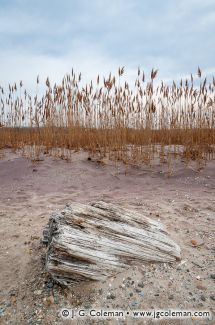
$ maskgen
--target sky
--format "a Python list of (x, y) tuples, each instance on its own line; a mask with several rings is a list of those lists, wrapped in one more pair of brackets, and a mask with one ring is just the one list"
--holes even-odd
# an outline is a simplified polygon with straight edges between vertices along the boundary
[(152, 68), (159, 69), (158, 77), (163, 80), (179, 79), (197, 71), (199, 65), (203, 71), (204, 75), (215, 75), (215, 44), (214, 40), (215, 22), (215, 0), (92, 0), (4, 0), (0, 0), (0, 86), (11, 82), (23, 80), (25, 87), (34, 87), (38, 74), (43, 81), (48, 75), (53, 82), (59, 82), (65, 74), (71, 72), (73, 67), (77, 73), (81, 72), (84, 80), (96, 79), (98, 73), (107, 77), (110, 72), (117, 73), (118, 67), (125, 66), (125, 76), (128, 81), (132, 81), (137, 74), (138, 67), (144, 70), (147, 76)]

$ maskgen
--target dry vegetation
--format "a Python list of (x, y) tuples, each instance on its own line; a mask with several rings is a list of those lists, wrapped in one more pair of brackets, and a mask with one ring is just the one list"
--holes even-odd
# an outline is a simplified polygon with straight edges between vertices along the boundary
[(174, 80), (171, 85), (162, 83), (155, 83), (158, 70), (152, 70), (148, 81), (145, 80), (145, 74), (138, 69), (137, 77), (134, 88), (126, 82), (122, 82), (124, 68), (119, 68), (117, 76), (110, 76), (102, 79), (98, 76), (96, 84), (92, 82), (84, 87), (81, 86), (81, 73), (78, 77), (73, 72), (65, 76), (59, 85), (51, 85), (49, 78), (47, 78), (43, 96), (38, 96), (39, 76), (37, 80), (37, 94), (33, 97), (24, 89), (22, 80), (17, 84), (9, 85), (9, 92), (0, 87), (0, 148), (7, 148), (20, 149), (32, 159), (39, 159), (41, 153), (55, 154), (66, 159), (70, 156), (72, 150), (88, 150), (90, 154), (122, 161), (126, 164), (135, 163), (145, 163), (151, 165), (157, 158), (161, 162), (169, 162), (179, 156), (187, 163), (194, 160), (201, 164), (214, 157), (215, 133), (215, 78), (210, 83), (203, 77), (199, 67), (197, 79), (191, 75), (189, 80), (182, 81), (178, 84)]

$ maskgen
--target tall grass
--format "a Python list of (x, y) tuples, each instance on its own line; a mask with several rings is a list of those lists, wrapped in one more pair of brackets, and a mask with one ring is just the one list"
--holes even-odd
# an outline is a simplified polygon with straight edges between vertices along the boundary
[[(134, 87), (123, 81), (124, 68), (119, 68), (117, 76), (110, 75), (103, 79), (98, 75), (96, 83), (91, 82), (83, 87), (81, 81), (81, 73), (77, 77), (74, 72), (65, 76), (60, 84), (52, 85), (48, 77), (47, 78), (43, 96), (36, 95), (32, 97), (24, 88), (22, 81), (10, 85), (7, 91), (0, 86), (0, 148), (7, 148), (20, 149), (38, 158), (41, 152), (52, 153), (54, 148), (58, 148), (59, 156), (67, 158), (71, 149), (78, 150), (82, 149), (87, 150), (92, 154), (98, 154), (102, 157), (107, 156), (111, 159), (120, 160), (127, 164), (132, 163), (145, 163), (150, 165), (158, 157), (162, 163), (181, 156), (186, 163), (195, 160), (201, 163), (214, 158), (215, 138), (215, 78), (210, 83), (203, 77), (199, 67), (195, 79), (192, 74), (189, 80), (181, 80), (179, 84), (174, 81), (170, 84), (156, 82), (158, 71), (153, 69), (147, 81), (144, 74), (139, 68)], [(36, 81), (38, 90), (40, 83), (39, 76)]]

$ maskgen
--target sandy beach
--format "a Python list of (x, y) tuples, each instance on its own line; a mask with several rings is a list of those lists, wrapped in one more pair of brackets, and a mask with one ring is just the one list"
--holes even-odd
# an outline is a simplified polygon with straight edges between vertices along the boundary
[[(209, 310), (215, 312), (215, 195), (215, 160), (211, 161), (197, 173), (195, 168), (185, 166), (181, 163), (175, 165), (174, 173), (170, 176), (165, 165), (152, 168), (141, 166), (131, 166), (126, 168), (122, 165), (116, 165), (108, 161), (89, 160), (86, 152), (73, 153), (71, 162), (51, 157), (45, 155), (41, 161), (33, 162), (9, 150), (5, 150), (0, 159), (0, 216), (1, 223), (0, 232), (0, 324), (11, 324), (91, 324), (94, 320), (63, 321), (58, 312), (64, 307), (72, 308), (121, 309), (125, 310), (140, 309), (156, 309)], [(59, 210), (72, 201), (88, 202), (102, 200), (136, 210), (147, 216), (164, 224), (171, 238), (180, 245), (182, 260), (171, 264), (149, 264), (138, 266), (132, 265), (130, 269), (102, 283), (82, 284), (69, 290), (54, 284), (44, 269), (44, 260), (46, 248), (41, 242), (42, 232), (52, 212)], [(155, 320), (134, 319), (129, 317), (125, 320), (99, 322), (103, 324), (153, 324)], [(161, 320), (160, 324), (193, 324), (193, 320)], [(206, 320), (194, 320), (201, 324), (212, 324), (213, 322)]]

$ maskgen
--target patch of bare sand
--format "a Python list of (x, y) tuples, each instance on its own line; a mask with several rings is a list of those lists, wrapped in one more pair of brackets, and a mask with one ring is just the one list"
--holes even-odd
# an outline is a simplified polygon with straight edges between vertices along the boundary
[[(215, 229), (215, 165), (212, 161), (198, 174), (193, 169), (184, 167), (180, 164), (176, 167), (173, 175), (169, 177), (166, 168), (156, 167), (151, 170), (144, 167), (128, 167), (126, 173), (123, 166), (118, 167), (87, 160), (87, 154), (76, 154), (70, 163), (45, 156), (43, 162), (33, 163), (8, 151), (0, 162), (0, 218), (1, 222), (0, 233), (0, 307), (2, 324), (67, 324), (58, 315), (61, 307), (95, 308), (132, 310), (137, 309), (177, 309), (208, 310), (215, 311), (215, 281), (212, 277), (215, 273), (214, 263), (215, 251), (214, 233)], [(182, 263), (143, 265), (139, 267), (131, 266), (131, 269), (103, 283), (85, 284), (73, 288), (72, 292), (53, 284), (45, 272), (43, 258), (46, 250), (40, 242), (42, 230), (47, 223), (51, 213), (64, 207), (66, 203), (74, 201), (87, 202), (99, 199), (135, 209), (152, 218), (161, 221), (166, 227), (171, 237), (180, 245), (182, 252)], [(127, 318), (125, 324), (144, 324), (144, 320)], [(164, 324), (189, 324), (193, 321), (171, 321), (160, 322)], [(81, 320), (78, 324), (90, 324), (89, 320)], [(147, 325), (154, 322), (147, 320)], [(208, 324), (205, 320), (199, 323)]]

